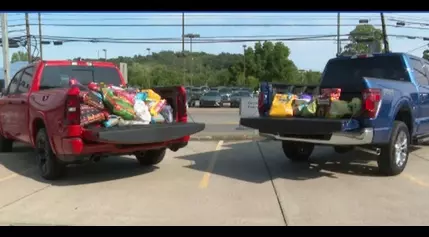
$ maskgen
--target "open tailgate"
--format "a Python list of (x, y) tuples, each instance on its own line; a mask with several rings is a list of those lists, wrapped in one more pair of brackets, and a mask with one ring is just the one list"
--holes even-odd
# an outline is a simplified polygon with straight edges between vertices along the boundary
[(359, 128), (359, 121), (352, 119), (338, 119), (316, 118), (284, 118), (262, 117), (250, 117), (246, 118), (240, 118), (240, 125), (254, 129), (258, 129), (260, 133), (279, 134), (310, 135), (323, 135), (330, 134), (334, 132), (338, 132), (354, 130)]
[(95, 138), (97, 142), (120, 144), (144, 144), (162, 142), (178, 139), (182, 137), (194, 134), (204, 130), (206, 124), (202, 123), (173, 123), (169, 124), (161, 124), (139, 125), (122, 126), (107, 128), (94, 128), (90, 130), (91, 134), (91, 137)]

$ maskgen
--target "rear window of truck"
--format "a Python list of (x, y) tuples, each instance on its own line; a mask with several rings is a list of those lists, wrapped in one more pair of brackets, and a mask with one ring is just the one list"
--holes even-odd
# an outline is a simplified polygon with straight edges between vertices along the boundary
[(80, 82), (81, 84), (86, 85), (92, 82), (102, 82), (106, 84), (121, 85), (121, 81), (119, 73), (116, 68), (110, 67), (103, 67), (81, 66), (77, 66), (71, 65), (69, 66), (46, 66), (43, 70), (41, 82), (40, 89), (46, 89), (68, 87), (70, 78), (74, 78)]
[(410, 81), (404, 64), (399, 55), (391, 55), (387, 56), (377, 56), (365, 58), (347, 59), (336, 59), (329, 61), (325, 69), (325, 72), (321, 83), (321, 87), (353, 87), (361, 83), (363, 77), (370, 77), (401, 81)]

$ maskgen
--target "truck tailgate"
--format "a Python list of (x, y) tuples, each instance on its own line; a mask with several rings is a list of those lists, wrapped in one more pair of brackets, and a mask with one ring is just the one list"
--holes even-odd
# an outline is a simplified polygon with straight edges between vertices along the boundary
[(120, 144), (144, 144), (162, 142), (178, 139), (182, 137), (194, 134), (204, 130), (206, 124), (200, 123), (172, 123), (170, 124), (161, 124), (139, 125), (122, 126), (107, 128), (94, 128), (90, 130), (92, 136), (98, 142)]
[(359, 128), (359, 121), (352, 119), (338, 119), (316, 118), (284, 118), (262, 117), (251, 117), (247, 118), (240, 118), (240, 125), (254, 129), (258, 129), (260, 133), (281, 134), (308, 135), (321, 135), (330, 134), (334, 132), (339, 132), (353, 130)]

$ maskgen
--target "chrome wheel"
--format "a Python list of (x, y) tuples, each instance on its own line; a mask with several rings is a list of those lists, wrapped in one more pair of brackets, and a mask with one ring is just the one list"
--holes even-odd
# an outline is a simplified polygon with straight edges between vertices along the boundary
[(398, 134), (394, 148), (395, 146), (395, 158), (396, 164), (398, 167), (402, 167), (406, 161), (408, 152), (408, 141), (406, 133), (402, 131)]

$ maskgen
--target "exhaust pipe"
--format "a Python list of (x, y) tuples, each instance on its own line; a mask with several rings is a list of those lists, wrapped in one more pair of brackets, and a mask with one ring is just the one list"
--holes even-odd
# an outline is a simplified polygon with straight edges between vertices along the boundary
[(355, 149), (360, 151), (364, 152), (378, 156), (381, 154), (381, 149), (379, 148), (370, 149), (361, 147), (355, 147)]

